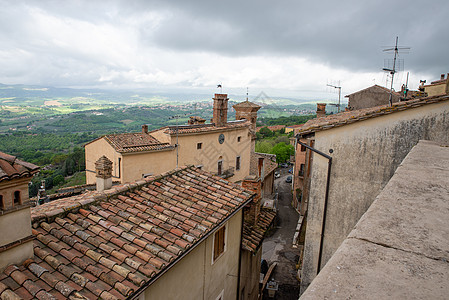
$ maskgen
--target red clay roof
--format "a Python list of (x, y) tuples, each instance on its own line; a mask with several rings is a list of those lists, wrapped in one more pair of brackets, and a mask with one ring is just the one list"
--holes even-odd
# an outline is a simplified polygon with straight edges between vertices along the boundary
[(1, 152), (0, 153), (0, 181), (6, 180), (10, 180), (16, 178), (27, 177), (31, 176), (39, 171), (39, 167), (33, 164), (19, 160), (14, 156)]
[(124, 133), (122, 134), (105, 135), (104, 138), (108, 143), (112, 145), (117, 152), (124, 153), (146, 151), (152, 151), (156, 150), (171, 149), (175, 147), (167, 143), (161, 143), (155, 138), (149, 134), (143, 133)]
[(234, 110), (237, 106), (237, 108), (255, 108), (260, 109), (261, 107), (261, 106), (251, 102), (247, 100), (233, 105)]
[[(369, 87), (353, 93), (347, 95), (344, 97), (348, 97), (355, 94), (361, 93), (374, 88), (379, 89), (387, 93), (390, 93), (390, 89), (386, 88), (387, 87), (380, 86), (376, 84), (374, 85)], [(394, 95), (401, 96), (401, 94), (400, 92), (392, 91), (393, 96)]]
[(242, 244), (242, 248), (253, 253), (256, 253), (262, 243), (264, 236), (266, 232), (273, 222), (276, 215), (275, 211), (265, 208), (261, 208), (259, 218), (257, 224), (253, 226), (247, 222), (244, 223), (243, 236)]
[(160, 274), (164, 272), (187, 252), (222, 225), (227, 219), (250, 202), (254, 194), (231, 182), (192, 167), (186, 167), (134, 183), (115, 187), (103, 193), (92, 192), (79, 196), (54, 201), (32, 209), (33, 234), (36, 238), (34, 242), (34, 259), (26, 261), (22, 266), (10, 265), (0, 276), (0, 295), (17, 295), (24, 298), (54, 299), (65, 298), (88, 299), (105, 298), (109, 299), (130, 297), (143, 285), (148, 284)]
[(218, 127), (213, 124), (209, 124), (187, 125), (171, 126), (163, 127), (154, 131), (158, 131), (164, 129), (166, 133), (173, 135), (180, 134), (191, 134), (208, 132), (232, 130), (232, 129), (248, 127), (251, 123), (246, 120), (238, 120), (236, 121), (231, 121), (227, 122), (225, 126)]
[(304, 126), (298, 130), (298, 134), (303, 135), (338, 127), (348, 124), (397, 112), (422, 106), (429, 104), (441, 102), (449, 100), (449, 96), (446, 95), (442, 96), (436, 96), (424, 98), (419, 98), (411, 100), (394, 103), (392, 106), (384, 105), (375, 107), (343, 112), (337, 114), (329, 115), (325, 117), (317, 118), (310, 120), (304, 124)]

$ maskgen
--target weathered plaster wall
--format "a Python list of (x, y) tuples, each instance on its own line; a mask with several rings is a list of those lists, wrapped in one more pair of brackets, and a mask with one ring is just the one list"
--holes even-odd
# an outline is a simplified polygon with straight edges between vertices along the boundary
[(240, 300), (256, 300), (258, 297), (258, 292), (260, 275), (261, 261), (262, 251), (261, 247), (255, 255), (248, 251), (242, 250), (242, 264), (241, 275), (240, 296)]
[(432, 85), (424, 86), (424, 91), (428, 94), (429, 98), (430, 96), (443, 95), (447, 93), (447, 82), (441, 82), (443, 83)]
[(113, 181), (118, 180), (118, 158), (122, 156), (115, 151), (111, 145), (103, 138), (101, 138), (86, 145), (85, 148), (86, 170), (86, 184), (96, 184), (95, 163), (100, 157), (104, 155), (113, 162), (112, 171)]
[[(413, 146), (421, 139), (449, 143), (449, 102), (443, 102), (424, 106), (358, 122), (329, 130), (322, 131), (315, 134), (315, 148), (329, 155), (329, 149), (333, 149), (333, 160), (323, 246), (322, 268), (329, 259), (391, 177), (398, 166)], [(301, 275), (301, 291), (316, 277), (327, 173), (327, 160), (314, 153), (311, 174), (310, 191), (303, 268)]]
[(122, 182), (132, 182), (141, 179), (142, 175), (146, 174), (157, 175), (170, 170), (176, 168), (176, 155), (175, 150), (165, 150), (161, 151), (154, 151), (150, 152), (138, 153), (123, 154), (122, 159), (121, 174), (122, 172)]
[(449, 148), (429, 141), (420, 141), (410, 152), (397, 169), (394, 175), (339, 248), (302, 296), (301, 299), (447, 299), (449, 292), (449, 237), (449, 162)]
[(212, 263), (213, 245), (213, 234), (209, 237), (197, 247), (154, 283), (148, 287), (141, 299), (190, 299), (194, 300), (201, 299), (216, 299), (224, 289), (223, 299), (236, 299), (238, 264), (240, 245), (241, 219), (242, 210), (228, 220), (227, 227), (226, 249), (225, 253)]
[[(348, 106), (349, 106), (351, 110), (354, 110), (372, 107), (389, 104), (389, 93), (382, 88), (374, 86), (370, 88), (353, 94), (349, 96), (348, 102)], [(394, 94), (392, 96), (392, 102), (394, 103), (399, 101), (400, 97)]]

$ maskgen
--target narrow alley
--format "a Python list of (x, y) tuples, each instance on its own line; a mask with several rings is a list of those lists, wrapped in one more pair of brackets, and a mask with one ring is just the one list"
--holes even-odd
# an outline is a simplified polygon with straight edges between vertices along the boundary
[[(264, 240), (262, 258), (266, 260), (270, 266), (275, 261), (277, 265), (271, 277), (280, 285), (274, 299), (299, 299), (299, 283), (297, 276), (296, 264), (299, 257), (299, 250), (292, 247), (295, 230), (298, 221), (299, 215), (291, 205), (292, 198), (291, 187), (291, 183), (286, 182), (287, 177), (292, 174), (288, 173), (289, 168), (279, 168), (281, 174), (280, 178), (275, 179), (275, 188), (279, 194), (277, 207), (278, 207), (276, 222), (273, 229)], [(263, 299), (273, 299), (268, 297), (265, 290)]]

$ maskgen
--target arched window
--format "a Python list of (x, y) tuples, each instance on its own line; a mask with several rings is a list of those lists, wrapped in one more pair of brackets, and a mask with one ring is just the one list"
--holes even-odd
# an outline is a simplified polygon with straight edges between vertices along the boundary
[(20, 205), (21, 203), (20, 191), (15, 191), (14, 194), (14, 199), (13, 201), (14, 205)]

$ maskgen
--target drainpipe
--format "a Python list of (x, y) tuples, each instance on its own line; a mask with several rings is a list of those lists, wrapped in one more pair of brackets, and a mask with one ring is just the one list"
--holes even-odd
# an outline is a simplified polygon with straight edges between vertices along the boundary
[(241, 223), (240, 242), (240, 248), (238, 260), (238, 269), (237, 288), (237, 295), (236, 299), (239, 300), (240, 298), (240, 289), (241, 271), (241, 267), (242, 249), (243, 236), (244, 218), (244, 210), (243, 208), (241, 212), (242, 214), (241, 219)]
[(326, 184), (326, 190), (325, 195), (323, 212), (322, 225), (320, 237), (320, 243), (318, 260), (317, 269), (317, 274), (318, 274), (321, 268), (322, 258), (323, 244), (325, 228), (326, 220), (327, 208), (329, 192), (330, 177), (331, 171), (332, 161), (332, 157), (314, 148), (313, 148), (306, 144), (299, 141), (300, 136), (299, 133), (296, 137), (299, 144), (316, 153), (322, 156), (327, 159), (328, 159), (328, 170)]

